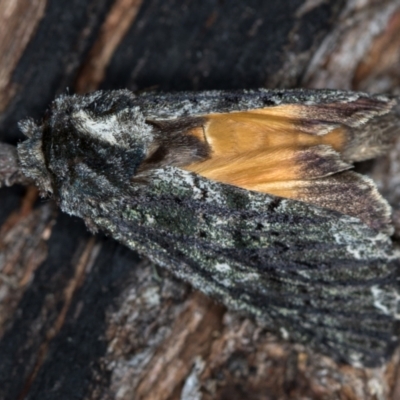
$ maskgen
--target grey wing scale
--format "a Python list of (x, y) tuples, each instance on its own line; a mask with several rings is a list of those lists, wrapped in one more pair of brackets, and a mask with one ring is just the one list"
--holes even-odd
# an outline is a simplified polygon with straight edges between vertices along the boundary
[[(363, 107), (364, 113), (368, 114), (382, 111), (381, 107), (388, 102), (388, 97), (380, 95), (375, 95), (359, 92), (352, 92), (324, 89), (318, 90), (296, 89), (257, 89), (253, 90), (217, 91), (162, 93), (152, 94), (152, 93), (136, 96), (133, 101), (141, 110), (146, 118), (158, 120), (199, 116), (216, 112), (221, 113), (250, 110), (287, 104), (320, 105), (333, 103), (347, 105), (356, 102), (362, 98), (368, 101)], [(336, 117), (340, 117), (343, 122), (343, 115), (338, 106), (336, 110)], [(120, 93), (132, 97), (129, 91), (121, 90)], [(330, 108), (329, 113), (331, 119), (335, 115)], [(353, 109), (350, 116), (359, 110)], [(349, 118), (349, 107), (345, 107)], [(373, 106), (371, 107), (368, 100), (372, 100)]]
[[(130, 247), (144, 254), (205, 293), (221, 301), (229, 307), (252, 314), (273, 331), (285, 331), (292, 340), (304, 343), (340, 361), (369, 366), (380, 364), (396, 345), (398, 332), (397, 309), (400, 296), (398, 288), (398, 251), (394, 250), (390, 238), (369, 228), (357, 219), (294, 201), (248, 191), (226, 185), (218, 184), (177, 168), (169, 167), (155, 171), (147, 184), (133, 189), (131, 199), (111, 198), (100, 208), (87, 202), (82, 216)], [(62, 206), (65, 211), (77, 213), (69, 209), (71, 202), (67, 200)], [(79, 192), (73, 195), (82, 205)]]

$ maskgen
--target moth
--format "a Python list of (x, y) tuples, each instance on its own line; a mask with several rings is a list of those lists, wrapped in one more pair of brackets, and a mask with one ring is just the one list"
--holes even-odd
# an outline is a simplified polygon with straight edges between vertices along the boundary
[(400, 108), (398, 99), (362, 93), (327, 90), (260, 90), (135, 95), (128, 90), (100, 91), (85, 95), (62, 95), (54, 101), (41, 122), (26, 119), (19, 124), (27, 139), (15, 147), (1, 146), (0, 179), (9, 185), (17, 181), (34, 182), (43, 194), (53, 197), (64, 212), (83, 218), (91, 231), (101, 230), (231, 308), (252, 315), (271, 330), (292, 341), (302, 343), (341, 362), (374, 367), (384, 362), (398, 344), (400, 307), (399, 274), (400, 251), (392, 239), (391, 210), (371, 179), (352, 171), (353, 164), (383, 154), (400, 130)]

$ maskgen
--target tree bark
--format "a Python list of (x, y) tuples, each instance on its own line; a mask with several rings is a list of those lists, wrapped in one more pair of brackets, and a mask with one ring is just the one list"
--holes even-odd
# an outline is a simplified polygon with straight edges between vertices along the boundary
[[(400, 399), (400, 351), (383, 367), (375, 369), (358, 369), (335, 362), (304, 347), (273, 336), (251, 319), (228, 310), (111, 239), (89, 233), (81, 220), (60, 213), (51, 200), (40, 200), (36, 189), (17, 187), (0, 189), (0, 398), (5, 399), (226, 399), (363, 399)], [(215, 1), (137, 0), (72, 0), (65, 5), (55, 0), (1, 0), (0, 5), (0, 128), (1, 140), (13, 144), (22, 139), (16, 122), (26, 117), (41, 118), (52, 99), (59, 93), (121, 88), (136, 90), (189, 90), (270, 87), (328, 87), (400, 94), (400, 0), (290, 0)], [(400, 141), (388, 156), (365, 166), (394, 208), (395, 222), (400, 228), (399, 190), (397, 186)]]

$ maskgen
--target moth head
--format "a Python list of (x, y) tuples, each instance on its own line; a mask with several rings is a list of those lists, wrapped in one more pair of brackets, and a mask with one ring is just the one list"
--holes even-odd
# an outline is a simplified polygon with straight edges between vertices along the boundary
[(146, 154), (152, 140), (152, 126), (148, 124), (135, 104), (135, 96), (124, 90), (111, 92), (97, 92), (83, 96), (61, 96), (54, 101), (41, 123), (37, 123), (29, 119), (20, 123), (21, 130), (29, 139), (17, 146), (22, 168), (25, 175), (34, 179), (43, 192), (59, 193), (64, 185), (83, 191), (89, 191), (93, 188), (93, 193), (101, 193), (94, 183), (100, 181), (115, 184), (125, 182), (133, 176)]
[(19, 158), (22, 170), (25, 176), (33, 179), (43, 193), (52, 193), (51, 177), (47, 169), (44, 154), (42, 148), (42, 130), (40, 126), (36, 124), (31, 118), (19, 122), (19, 127), (21, 130), (29, 139), (19, 144), (18, 149)]

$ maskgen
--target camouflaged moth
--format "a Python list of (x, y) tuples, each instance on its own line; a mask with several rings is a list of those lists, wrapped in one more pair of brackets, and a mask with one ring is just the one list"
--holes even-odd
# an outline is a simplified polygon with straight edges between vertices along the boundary
[(18, 146), (18, 153), (10, 147), (2, 146), (1, 180), (9, 182), (32, 180), (44, 194), (50, 194), (65, 212), (81, 217), (92, 230), (100, 229), (231, 308), (251, 314), (275, 332), (283, 332), (293, 341), (304, 343), (338, 360), (358, 365), (374, 366), (383, 362), (397, 345), (399, 329), (399, 251), (391, 239), (390, 207), (380, 195), (371, 179), (350, 170), (354, 163), (382, 154), (400, 129), (399, 103), (396, 99), (362, 93), (325, 90), (262, 90), (135, 95), (126, 90), (93, 93), (82, 96), (62, 96), (56, 99), (42, 122), (26, 120), (19, 125), (28, 138)]

